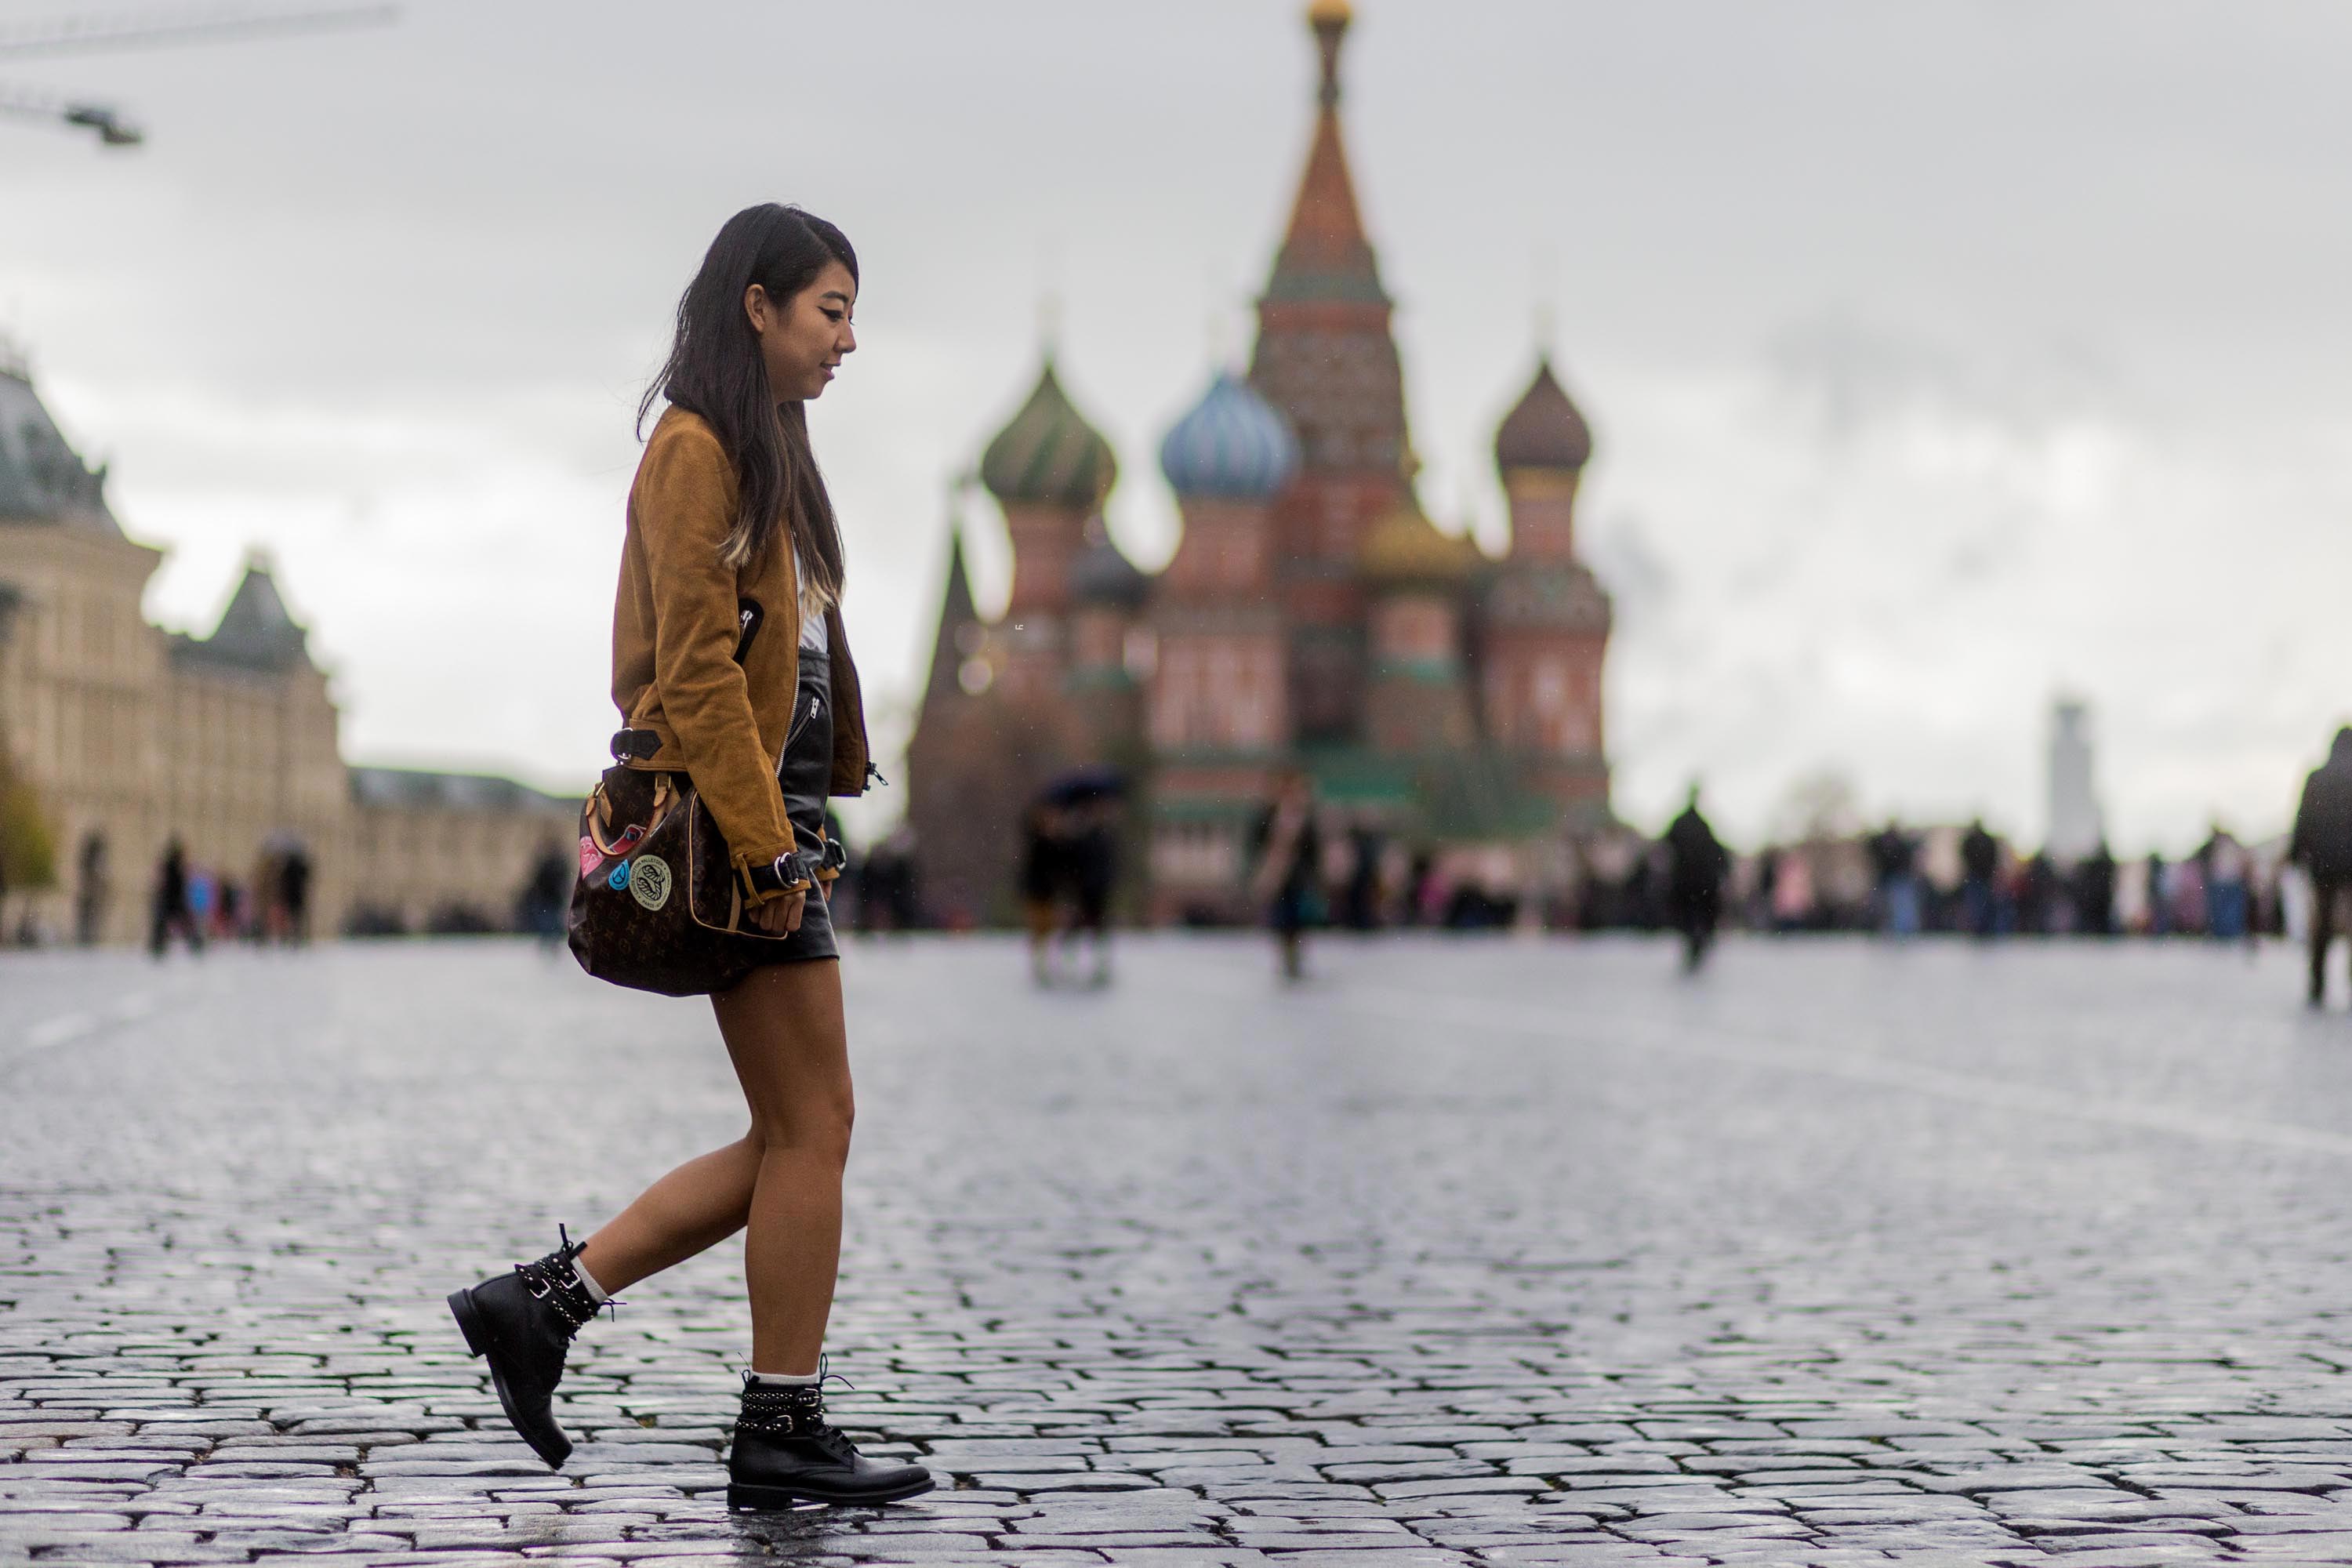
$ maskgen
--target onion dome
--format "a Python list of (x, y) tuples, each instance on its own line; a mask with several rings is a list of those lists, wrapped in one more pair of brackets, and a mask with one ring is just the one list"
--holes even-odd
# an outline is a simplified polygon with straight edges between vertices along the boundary
[(1160, 468), (1178, 495), (1264, 501), (1280, 491), (1298, 468), (1298, 446), (1285, 418), (1252, 387), (1229, 373), (1220, 373), (1200, 402), (1169, 431), (1160, 447)]
[(1555, 377), (1547, 355), (1539, 363), (1534, 381), (1502, 423), (1496, 439), (1496, 457), (1498, 469), (1580, 470), (1591, 457), (1592, 440), (1587, 423)]
[(1474, 574), (1486, 559), (1468, 538), (1443, 535), (1409, 498), (1383, 515), (1368, 531), (1359, 555), (1359, 566), (1366, 578), (1382, 584), (1460, 583)]
[(989, 445), (981, 463), (981, 479), (999, 502), (1049, 505), (1088, 511), (1099, 505), (1116, 479), (1116, 458), (1108, 443), (1078, 412), (1061, 388), (1049, 358), (1035, 387), (1024, 406)]
[(1069, 589), (1076, 603), (1108, 605), (1132, 609), (1140, 606), (1149, 593), (1150, 580), (1122, 553), (1110, 537), (1105, 521), (1098, 514), (1087, 520), (1081, 545), (1069, 568)]

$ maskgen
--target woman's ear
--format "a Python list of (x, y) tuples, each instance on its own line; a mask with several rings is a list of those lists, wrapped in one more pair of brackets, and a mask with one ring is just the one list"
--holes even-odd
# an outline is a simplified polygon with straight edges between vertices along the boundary
[(774, 306), (761, 285), (753, 282), (747, 288), (744, 297), (744, 310), (755, 334), (763, 335), (774, 311)]

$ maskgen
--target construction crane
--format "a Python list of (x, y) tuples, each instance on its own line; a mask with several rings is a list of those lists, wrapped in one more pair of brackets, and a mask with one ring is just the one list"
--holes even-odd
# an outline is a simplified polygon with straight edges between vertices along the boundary
[[(138, 49), (389, 25), (397, 19), (401, 8), (394, 3), (292, 9), (245, 5), (106, 12), (48, 21), (0, 26), (0, 60)], [(142, 132), (109, 105), (60, 99), (0, 83), (0, 116), (63, 124), (95, 133), (103, 147), (137, 147), (145, 139)]]

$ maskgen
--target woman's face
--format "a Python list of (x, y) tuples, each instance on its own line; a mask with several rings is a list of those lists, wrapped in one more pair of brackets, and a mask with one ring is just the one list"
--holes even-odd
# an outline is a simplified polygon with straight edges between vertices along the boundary
[(846, 268), (833, 261), (804, 289), (786, 301), (776, 301), (756, 282), (746, 290), (745, 310), (760, 343), (772, 393), (779, 403), (816, 399), (833, 377), (843, 357), (856, 348), (853, 320), (857, 284)]

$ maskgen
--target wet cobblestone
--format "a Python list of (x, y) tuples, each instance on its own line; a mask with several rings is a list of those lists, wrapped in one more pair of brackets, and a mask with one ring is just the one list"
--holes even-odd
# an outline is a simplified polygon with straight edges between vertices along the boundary
[(560, 1407), (581, 1447), (553, 1475), (512, 1437), (440, 1304), (446, 1289), (591, 1227), (663, 1168), (740, 1131), (741, 1111), (706, 1007), (618, 994), (516, 944), (388, 945), (152, 964), (115, 954), (0, 957), (0, 1562), (163, 1564), (331, 1556), (335, 1562), (1271, 1565), (2352, 1563), (2352, 1019), (2301, 1012), (2291, 959), (2173, 948), (1732, 943), (1696, 984), (1678, 984), (1664, 948), (1633, 942), (1327, 942), (1309, 984), (1285, 992), (1255, 942), (1158, 938), (1128, 942), (1114, 989), (1036, 994), (1013, 949), (990, 941), (856, 947), (846, 965), (862, 1107), (834, 1352), (839, 1416), (874, 1452), (920, 1456), (944, 1485), (912, 1505), (729, 1517), (720, 1463), (748, 1331), (732, 1246), (647, 1283), (583, 1335)]

